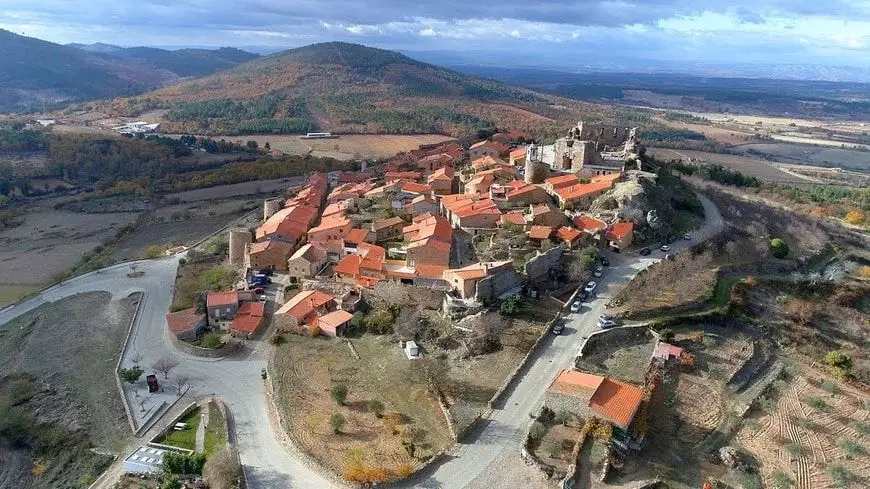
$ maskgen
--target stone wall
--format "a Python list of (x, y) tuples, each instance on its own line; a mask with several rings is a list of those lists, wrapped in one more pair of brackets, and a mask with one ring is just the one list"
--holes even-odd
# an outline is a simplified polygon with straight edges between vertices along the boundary
[(529, 260), (524, 266), (524, 271), (526, 275), (533, 284), (538, 282), (547, 281), (550, 269), (561, 265), (562, 256), (564, 249), (562, 243), (560, 245), (544, 252), (540, 252), (534, 257)]
[(482, 302), (486, 303), (497, 298), (505, 293), (522, 286), (522, 279), (512, 266), (505, 268), (497, 274), (483, 278), (476, 283), (476, 299)]
[(174, 346), (182, 352), (192, 355), (205, 358), (221, 358), (229, 356), (239, 349), (241, 343), (235, 340), (231, 340), (225, 343), (221, 348), (213, 349), (199, 347), (178, 339), (176, 336), (170, 333), (169, 336)]

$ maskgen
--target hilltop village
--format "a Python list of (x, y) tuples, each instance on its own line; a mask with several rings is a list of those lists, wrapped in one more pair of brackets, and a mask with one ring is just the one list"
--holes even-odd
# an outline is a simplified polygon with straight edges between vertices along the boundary
[[(219, 310), (228, 302), (235, 304), (222, 320), (236, 334), (251, 335), (264, 325), (250, 316), (262, 318), (262, 307), (253, 291), (261, 287), (254, 275), (278, 273), (290, 284), (310, 283), (317, 288), (330, 287), (342, 295), (363, 293), (386, 281), (444, 291), (444, 313), (455, 319), (479, 311), (483, 306), (519, 293), (537, 296), (560, 285), (558, 274), (564, 253), (591, 246), (618, 251), (632, 245), (635, 223), (612, 212), (592, 214), (589, 210), (594, 200), (628, 178), (637, 179), (640, 156), (631, 129), (580, 123), (553, 146), (537, 146), (527, 135), (517, 132), (498, 133), (465, 149), (457, 141), (423, 147), (361, 172), (313, 173), (301, 187), (288, 189), (284, 197), (264, 202), (263, 224), (252, 230), (233, 229), (229, 232), (230, 264), (245, 269), (250, 290), (208, 295), (209, 310)], [(304, 301), (298, 296), (277, 299), (284, 305), (275, 311), (275, 321), (316, 329), (322, 334), (339, 335), (352, 314), (341, 310), (334, 296), (334, 307), (323, 307), (314, 297)], [(518, 236), (521, 243), (502, 248), (503, 237)]]

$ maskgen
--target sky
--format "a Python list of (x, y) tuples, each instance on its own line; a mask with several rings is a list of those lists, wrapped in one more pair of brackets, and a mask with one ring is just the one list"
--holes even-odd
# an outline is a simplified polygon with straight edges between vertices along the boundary
[(469, 63), (479, 58), (524, 64), (521, 60), (538, 58), (557, 65), (564, 58), (576, 62), (624, 58), (670, 62), (800, 64), (870, 68), (870, 1), (834, 0), (593, 0), (502, 0), (498, 2), (459, 0), (103, 0), (0, 0), (0, 28), (54, 42), (107, 43), (125, 46), (229, 46), (275, 50), (334, 40), (347, 41), (406, 52), (451, 52)]

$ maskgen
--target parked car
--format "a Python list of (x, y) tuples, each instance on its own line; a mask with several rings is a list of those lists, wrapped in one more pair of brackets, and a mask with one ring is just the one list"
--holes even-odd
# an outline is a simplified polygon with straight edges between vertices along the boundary
[(259, 301), (259, 302), (264, 303), (268, 300), (267, 299), (266, 295), (261, 295), (258, 297)]
[(597, 287), (597, 283), (593, 281), (591, 281), (584, 287), (584, 291), (589, 294), (593, 293)]
[(574, 313), (580, 312), (582, 305), (581, 301), (578, 300), (573, 303), (570, 307), (570, 311)]
[(594, 277), (598, 278), (602, 276), (603, 274), (603, 268), (604, 267), (600, 266), (596, 268), (593, 273)]
[(691, 235), (689, 233), (685, 233), (683, 237), (684, 240), (691, 240)]
[(271, 278), (265, 274), (260, 273), (253, 275), (252, 281), (256, 281), (260, 282), (264, 284), (271, 284), (272, 282)]
[(559, 335), (563, 332), (564, 328), (564, 323), (560, 322), (559, 322), (554, 325), (552, 332), (555, 335)]
[(260, 295), (264, 294), (265, 290), (263, 287), (257, 287), (253, 289), (254, 294)]
[(672, 248), (668, 245), (662, 245), (660, 248), (661, 251), (666, 253), (670, 251), (671, 249)]
[(601, 257), (600, 259), (601, 265), (605, 266), (609, 266), (610, 264), (609, 260), (605, 257)]
[(651, 250), (650, 249), (645, 247), (646, 248), (643, 248), (639, 251), (640, 255), (645, 256), (647, 256), (651, 254)]
[(274, 272), (270, 269), (261, 269), (256, 272), (257, 276), (258, 275), (272, 276)]
[(607, 329), (613, 327), (617, 325), (615, 321), (613, 320), (608, 320), (606, 321), (599, 321), (599, 326), (603, 329)]

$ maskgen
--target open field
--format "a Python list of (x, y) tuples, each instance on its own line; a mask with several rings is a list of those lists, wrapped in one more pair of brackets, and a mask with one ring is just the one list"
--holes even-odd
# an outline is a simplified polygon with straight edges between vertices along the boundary
[(82, 254), (101, 244), (102, 240), (114, 236), (119, 229), (137, 219), (138, 213), (117, 213), (89, 214), (55, 210), (49, 207), (37, 204), (24, 208), (23, 221), (20, 225), (0, 231), (0, 275), (3, 285), (40, 285), (51, 281), (53, 275), (68, 268), (76, 262)]
[[(360, 358), (355, 357), (345, 341), (320, 337), (313, 338), (288, 334), (286, 343), (276, 347), (272, 361), (273, 382), (276, 386), (276, 403), (287, 421), (289, 433), (300, 448), (311, 455), (326, 467), (340, 474), (355, 464), (394, 471), (417, 466), (424, 459), (451, 443), (449, 433), (435, 396), (429, 388), (419, 362), (408, 360), (398, 346), (387, 338), (367, 335), (351, 340)], [(337, 384), (347, 385), (348, 391), (347, 405), (339, 406), (331, 399), (330, 390)], [(416, 432), (418, 436), (414, 457), (402, 446), (403, 437)], [(334, 433), (329, 422), (333, 413), (340, 413), (347, 421), (338, 434)], [(385, 405), (385, 416), (380, 420), (367, 406), (370, 400), (378, 400)]]
[(331, 157), (339, 160), (364, 159), (374, 159), (390, 157), (398, 153), (416, 149), (423, 144), (431, 144), (454, 139), (448, 136), (433, 134), (426, 135), (343, 135), (333, 139), (301, 139), (297, 136), (287, 135), (261, 135), (245, 136), (232, 139), (244, 142), (250, 140), (257, 141), (261, 147), (268, 141), (272, 150), (279, 150), (287, 154), (302, 155), (310, 153), (315, 156)]
[(40, 289), (36, 286), (32, 285), (0, 285), (0, 308), (4, 307), (15, 302)]
[[(777, 400), (748, 421), (736, 435), (736, 440), (758, 459), (763, 480), (767, 486), (771, 486), (776, 472), (783, 473), (792, 480), (794, 489), (809, 489), (839, 487), (865, 487), (870, 479), (870, 465), (866, 451), (870, 446), (870, 430), (867, 396), (846, 385), (837, 383), (825, 377), (814, 377), (811, 372), (809, 376), (798, 376), (783, 385)], [(846, 474), (851, 474), (852, 482), (843, 483), (833, 479), (835, 467), (842, 467)]]
[(304, 178), (299, 177), (297, 178), (290, 178), (245, 182), (192, 190), (164, 195), (168, 199), (178, 199), (185, 202), (204, 200), (221, 199), (240, 196), (263, 194), (276, 194), (290, 187), (304, 183)]
[(836, 148), (787, 143), (757, 143), (740, 146), (736, 149), (745, 152), (753, 151), (764, 154), (784, 163), (805, 164), (832, 168), (836, 167), (851, 170), (870, 172), (870, 152), (841, 149), (839, 143), (835, 144)]
[[(81, 478), (96, 477), (111, 461), (110, 457), (97, 455), (89, 449), (94, 446), (101, 451), (117, 452), (126, 446), (129, 429), (114, 380), (114, 368), (135, 307), (129, 299), (112, 300), (108, 293), (95, 292), (75, 296), (42, 306), (0, 327), (0, 391), (10, 388), (11, 395), (0, 393), (0, 418), (4, 421), (3, 461), (0, 465), (0, 479), (5, 487), (27, 487), (34, 488), (77, 487)], [(32, 468), (38, 464), (44, 472), (40, 477), (33, 477)], [(20, 436), (27, 441), (12, 443), (7, 436)]]
[(783, 183), (810, 183), (814, 180), (809, 177), (802, 177), (782, 170), (763, 160), (748, 157), (680, 149), (654, 148), (647, 148), (647, 153), (661, 160), (667, 161), (677, 159), (686, 162), (710, 163), (717, 164), (732, 170), (738, 171), (746, 175), (754, 176), (764, 181)]
[(751, 132), (746, 132), (725, 127), (721, 127), (713, 124), (697, 124), (657, 117), (653, 117), (653, 120), (673, 128), (693, 131), (704, 135), (706, 139), (712, 140), (727, 145), (734, 145), (743, 144), (753, 139), (754, 134)]
[(590, 337), (587, 343), (582, 357), (578, 357), (574, 366), (578, 369), (615, 377), (622, 380), (639, 385), (643, 383), (648, 369), (649, 361), (656, 343), (655, 337), (644, 327), (635, 328), (620, 328)]

